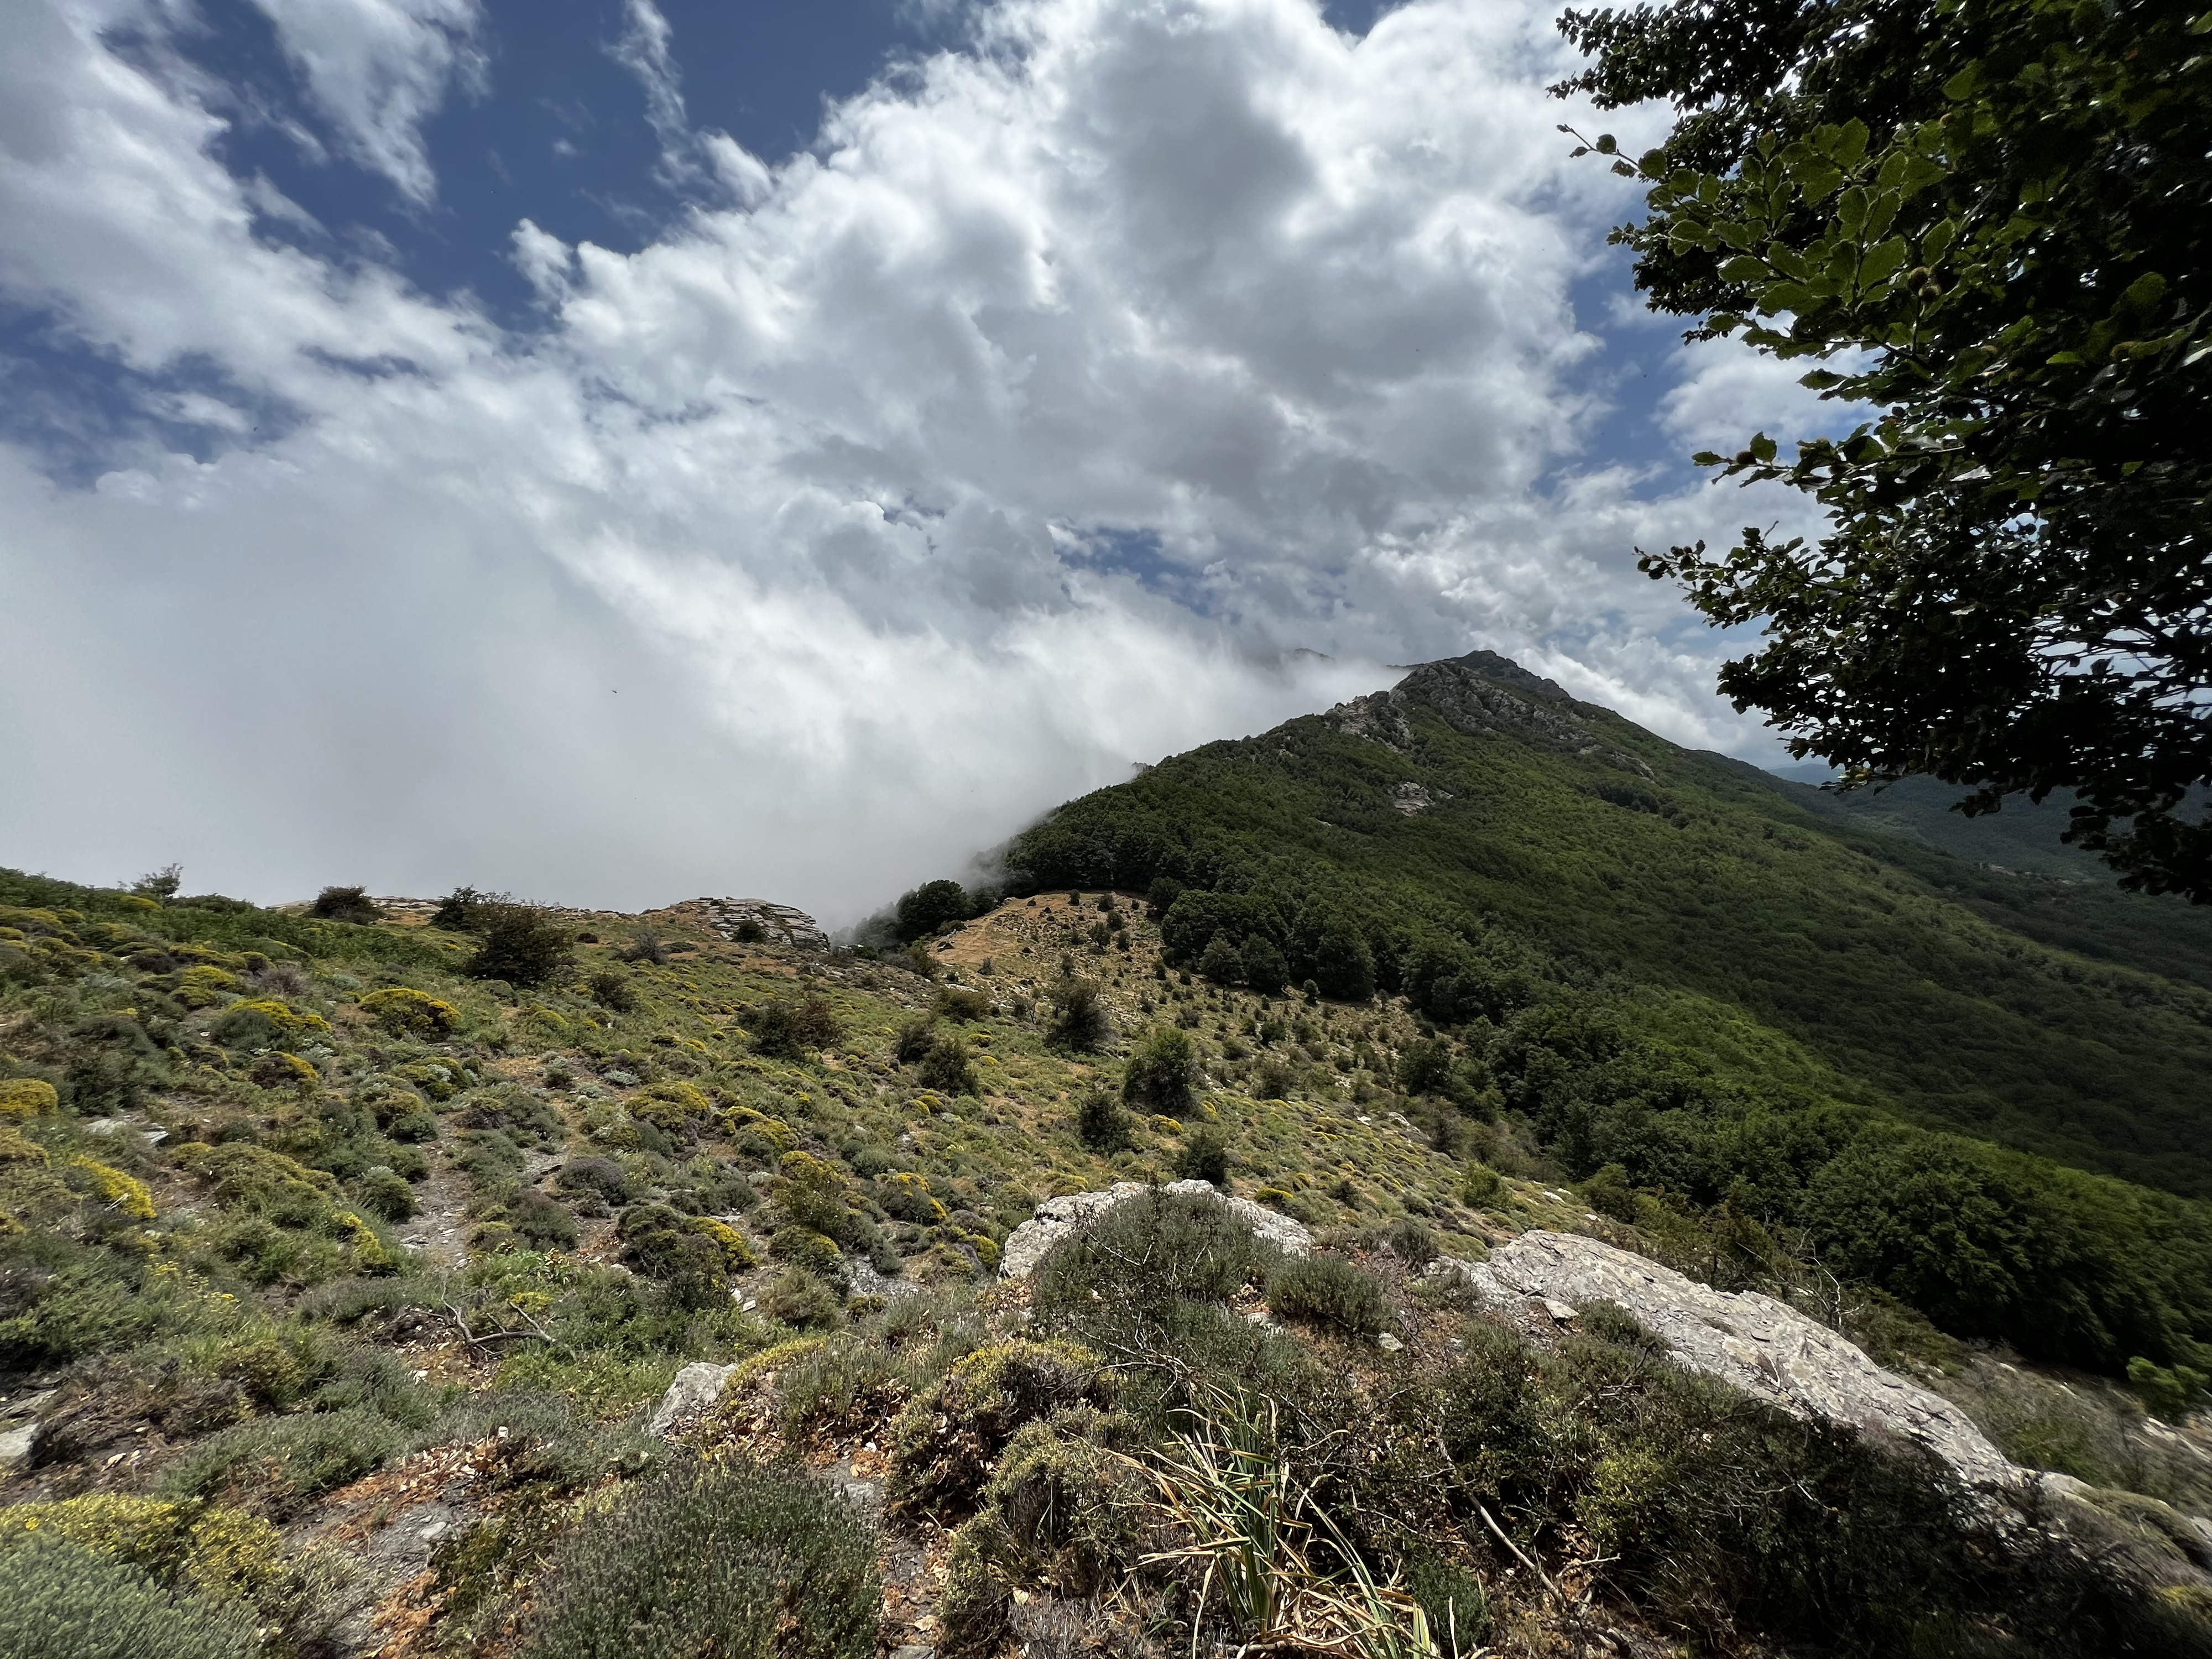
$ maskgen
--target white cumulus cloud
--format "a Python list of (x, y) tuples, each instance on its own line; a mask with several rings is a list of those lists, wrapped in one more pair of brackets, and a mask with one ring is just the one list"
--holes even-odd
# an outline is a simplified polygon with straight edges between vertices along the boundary
[[(101, 877), (180, 856), (195, 881), (277, 897), (332, 879), (425, 891), (456, 880), (631, 905), (700, 890), (766, 892), (845, 920), (1132, 764), (1388, 683), (1386, 665), (1492, 646), (1686, 741), (1741, 747), (1747, 729), (1709, 694), (1714, 645), (1633, 568), (1632, 548), (1711, 534), (1741, 508), (1584, 452), (1607, 340), (1578, 319), (1571, 295), (1627, 201), (1608, 173), (1568, 160), (1543, 85), (1563, 68), (1547, 9), (1490, 0), (1413, 0), (1357, 40), (1330, 29), (1310, 0), (1009, 0), (971, 13), (975, 35), (833, 108), (817, 146), (771, 169), (732, 146), (712, 198), (635, 252), (567, 244), (532, 222), (483, 227), (544, 301), (544, 331), (517, 337), (371, 264), (337, 264), (268, 239), (268, 188), (221, 165), (219, 101), (186, 76), (154, 77), (105, 44), (127, 0), (30, 0), (27, 46), (0, 68), (0, 288), (49, 307), (90, 351), (145, 369), (212, 364), (240, 399), (280, 399), (294, 422), (205, 462), (138, 449), (88, 489), (50, 482), (27, 451), (0, 454), (0, 584), (26, 645), (0, 698), (0, 859)], [(432, 161), (408, 149), (473, 38), (462, 8), (369, 0), (283, 22), (302, 0), (263, 0), (311, 76), (351, 50), (410, 93), (325, 101), (341, 135), (416, 196)], [(631, 46), (673, 101), (684, 41), (637, 0)]]
[(422, 139), (421, 126), (441, 106), (453, 82), (471, 81), (485, 69), (480, 36), (483, 19), (477, 0), (253, 0), (274, 26), (284, 52), (300, 70), (313, 97), (335, 126), (346, 149), (419, 203), (430, 200), (435, 191), (434, 171)]

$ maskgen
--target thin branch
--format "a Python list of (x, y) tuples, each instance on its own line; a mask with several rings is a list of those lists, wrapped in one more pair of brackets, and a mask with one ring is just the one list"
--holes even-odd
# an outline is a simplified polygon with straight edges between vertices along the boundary
[(1534, 1573), (1547, 1592), (1558, 1596), (1559, 1593), (1540, 1565), (1510, 1539), (1481, 1502), (1478, 1499), (1475, 1505), (1479, 1514), (1493, 1534), (1524, 1565)]

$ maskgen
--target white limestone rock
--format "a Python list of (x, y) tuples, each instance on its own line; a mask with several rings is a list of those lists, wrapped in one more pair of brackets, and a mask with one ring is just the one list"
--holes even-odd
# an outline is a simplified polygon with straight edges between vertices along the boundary
[[(1051, 1248), (1113, 1209), (1153, 1189), (1144, 1184), (1127, 1181), (1108, 1189), (1053, 1198), (1040, 1205), (1034, 1218), (1016, 1228), (1004, 1244), (1000, 1271), (1001, 1278), (1026, 1279)], [(1208, 1182), (1185, 1179), (1158, 1188), (1164, 1193), (1207, 1197), (1224, 1205), (1264, 1241), (1292, 1255), (1307, 1255), (1312, 1249), (1310, 1232), (1302, 1224), (1248, 1200), (1220, 1194)]]
[(1721, 1381), (1799, 1418), (1820, 1417), (1909, 1441), (1939, 1457), (1972, 1486), (2010, 1489), (2035, 1480), (2035, 1474), (2010, 1463), (1954, 1404), (1875, 1364), (1853, 1343), (1779, 1301), (1757, 1292), (1720, 1292), (1640, 1256), (1591, 1238), (1535, 1229), (1492, 1249), (1485, 1262), (1451, 1264), (1485, 1302), (1559, 1322), (1577, 1307), (1607, 1301), (1629, 1312), (1666, 1344), (1675, 1364)]
[(671, 905), (670, 910), (694, 916), (724, 939), (734, 939), (744, 923), (757, 925), (767, 941), (812, 948), (827, 947), (829, 938), (810, 915), (793, 907), (757, 898), (701, 897)]
[(719, 1400), (723, 1388), (738, 1366), (695, 1361), (684, 1366), (678, 1373), (648, 1422), (648, 1432), (663, 1437), (679, 1426), (703, 1413)]

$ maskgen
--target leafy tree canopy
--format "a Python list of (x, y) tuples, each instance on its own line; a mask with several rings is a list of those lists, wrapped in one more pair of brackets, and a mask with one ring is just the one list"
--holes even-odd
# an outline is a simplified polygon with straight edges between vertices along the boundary
[(1650, 185), (1647, 219), (1619, 231), (1653, 308), (1698, 319), (1689, 337), (1739, 336), (1763, 355), (1808, 362), (1803, 385), (1878, 412), (1844, 438), (1802, 440), (1792, 460), (1762, 431), (1734, 456), (1698, 455), (1722, 477), (1788, 482), (1828, 509), (1831, 531), (1815, 544), (1749, 528), (1724, 556), (1697, 544), (1643, 558), (1650, 574), (1674, 577), (1715, 624), (1765, 623), (1762, 645), (1723, 671), (1722, 689), (1859, 781), (1924, 774), (1972, 789), (1965, 811), (1994, 811), (2007, 793), (2078, 790), (2070, 834), (2142, 886), (2212, 902), (2212, 827), (2190, 792), (2212, 774), (2212, 543), (2206, 506), (2212, 422), (2212, 17), (2176, 0), (1678, 0), (1664, 6), (1567, 13), (1560, 27), (1594, 62), (1563, 86), (1608, 109), (1664, 98), (1678, 113), (1667, 141), (1632, 163), (1608, 134), (1588, 145)]
[(896, 909), (897, 935), (902, 942), (928, 937), (947, 923), (963, 921), (975, 913), (969, 896), (957, 880), (939, 879), (928, 882), (901, 896)]

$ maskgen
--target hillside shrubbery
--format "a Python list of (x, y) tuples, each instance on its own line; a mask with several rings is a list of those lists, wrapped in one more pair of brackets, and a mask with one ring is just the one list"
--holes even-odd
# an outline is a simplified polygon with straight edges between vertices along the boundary
[[(2212, 1209), (2040, 1159), (2038, 1151), (2191, 1192), (2211, 1191), (2212, 1000), (2130, 969), (2090, 966), (1992, 928), (1931, 882), (1942, 860), (1808, 815), (1732, 765), (1674, 750), (1601, 708), (1475, 681), (1496, 729), (1472, 737), (1417, 696), (1399, 706), (1412, 747), (1402, 755), (1310, 718), (1259, 739), (1212, 744), (1066, 807), (1008, 848), (1020, 884), (1156, 886), (1169, 959), (1223, 977), (1269, 952), (1330, 999), (1360, 1000), (1378, 985), (1459, 1038), (1405, 1053), (1402, 1085), (1438, 1097), (1431, 1132), (1455, 1145), (1468, 1122), (1501, 1114), (1579, 1181), (1607, 1168), (1667, 1208), (1730, 1212), (1797, 1240), (1838, 1273), (1891, 1291), (1960, 1334), (2003, 1338), (2031, 1352), (2116, 1371), (2134, 1357), (2207, 1369), (2212, 1335)], [(1389, 809), (1394, 781), (1414, 775), (1434, 793), (1501, 808), (1448, 805), (1407, 818)], [(2101, 936), (2124, 952), (2130, 918), (2155, 902), (2108, 893)]]

